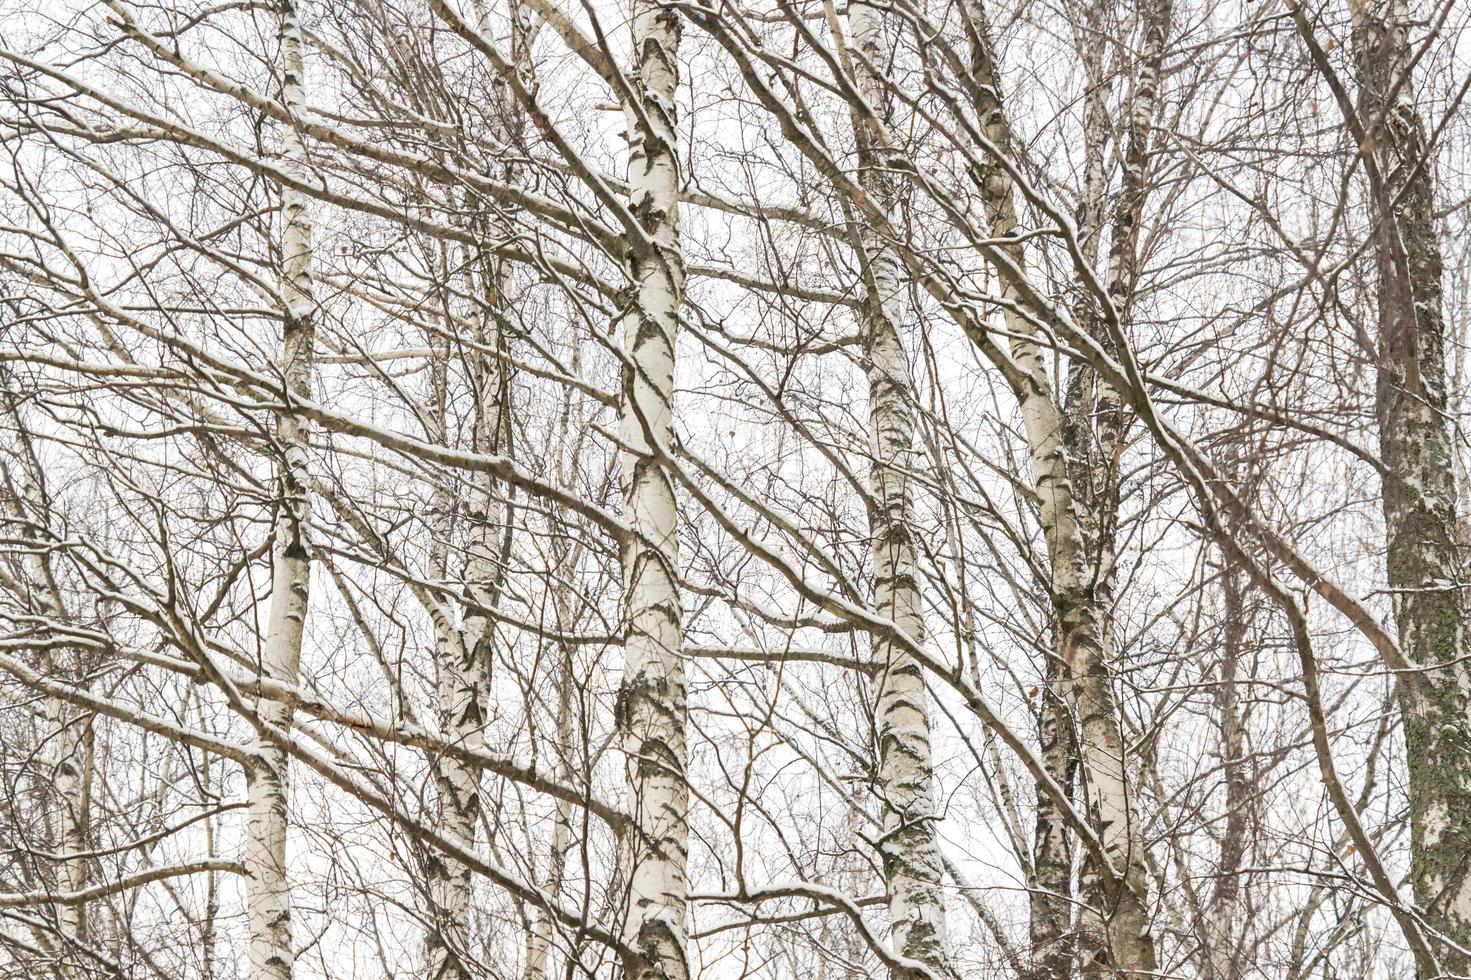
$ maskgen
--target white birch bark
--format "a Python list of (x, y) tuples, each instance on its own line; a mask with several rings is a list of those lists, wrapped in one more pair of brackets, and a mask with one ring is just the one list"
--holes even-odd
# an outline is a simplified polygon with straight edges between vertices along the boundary
[[(49, 784), (40, 786), (51, 847), (55, 853), (55, 891), (59, 894), (83, 893), (87, 877), (85, 860), (76, 856), (86, 851), (89, 804), (88, 794), (92, 735), (92, 721), (59, 696), (49, 695), (42, 700), (42, 760), (49, 775)], [(7, 392), (3, 403), (21, 440), (19, 472), (12, 474), (0, 463), (0, 471), (19, 491), (8, 507), (21, 529), (43, 520), (47, 510), (47, 496), (39, 460), (34, 455), (14, 400)], [(28, 530), (22, 536), (33, 544), (24, 550), (32, 581), (29, 589), (43, 617), (60, 625), (68, 620), (67, 608), (45, 548)], [(62, 946), (87, 939), (86, 902), (54, 903), (51, 910), (62, 933)], [(47, 646), (42, 654), (41, 671), (45, 677), (75, 683), (80, 679), (74, 655)], [(76, 975), (70, 966), (63, 971), (66, 976)], [(9, 374), (0, 374), (8, 385)]]
[[(1121, 898), (1111, 894), (1099, 870), (1085, 863), (1081, 945), (1090, 970), (1107, 977), (1122, 967), (1150, 968), (1156, 953), (1138, 943), (1138, 934), (1147, 928), (1145, 856), (1128, 783), (1112, 685), (1115, 530), (1119, 500), (1118, 461), (1130, 417), (1117, 390), (1088, 365), (1076, 363), (1070, 381), (1062, 436), (1081, 542), (1081, 564), (1074, 588), (1063, 601), (1064, 644), (1074, 643), (1081, 654), (1071, 665), (1084, 752), (1105, 760), (1106, 772), (1084, 766), (1084, 779), (1106, 776), (1113, 783), (1116, 766), (1118, 803), (1089, 803), (1106, 829), (1115, 809), (1129, 822), (1128, 854), (1134, 864), (1116, 862), (1129, 885)], [(1145, 170), (1158, 95), (1165, 36), (1171, 15), (1170, 0), (1146, 0), (1139, 7), (1144, 33), (1126, 130), (1121, 185), (1112, 205), (1105, 285), (1116, 314), (1127, 324), (1138, 274), (1138, 233), (1146, 193)], [(1112, 350), (1104, 324), (1096, 320), (1091, 332)], [(1070, 624), (1086, 620), (1091, 622), (1075, 632)], [(1101, 714), (1096, 723), (1090, 722), (1090, 711)], [(1118, 749), (1099, 753), (1100, 745)]]
[[(550, 545), (553, 558), (553, 604), (558, 632), (572, 634), (578, 622), (579, 599), (573, 587), (586, 543), (579, 540), (575, 545), (567, 536), (555, 535)], [(565, 642), (559, 644), (560, 663), (557, 684), (556, 750), (559, 755), (555, 777), (565, 785), (573, 785), (577, 779), (573, 764), (574, 704), (574, 648)], [(555, 802), (553, 834), (543, 888), (554, 898), (559, 897), (575, 841), (572, 803), (559, 797)], [(553, 967), (551, 956), (554, 919), (546, 910), (536, 910), (528, 942), (525, 980), (550, 980)], [(573, 391), (564, 391), (559, 427), (559, 444), (568, 448), (564, 459), (558, 462), (558, 484), (571, 486), (581, 473), (580, 438), (574, 434)], [(580, 336), (574, 333), (570, 362), (574, 375), (581, 371)]]
[[(297, 682), (304, 627), (309, 603), (311, 566), (307, 548), (309, 513), (306, 423), (290, 407), (291, 396), (311, 397), (315, 307), (312, 289), (312, 229), (307, 210), (308, 198), (289, 187), (281, 186), (282, 239), (283, 345), (279, 369), (286, 393), (285, 406), (276, 417), (276, 436), (281, 457), (275, 477), (279, 495), (273, 551), (272, 595), (260, 671), (262, 676), (294, 687)], [(250, 975), (255, 980), (290, 980), (294, 967), (287, 852), (288, 757), (272, 738), (257, 734), (245, 772), (247, 792), (247, 830), (243, 861), (249, 932)], [(280, 6), (280, 50), (283, 104), (294, 116), (302, 112), (302, 30), (295, 0), (283, 0)], [(305, 149), (299, 134), (289, 124), (282, 128), (282, 169), (297, 179), (307, 176)], [(255, 705), (260, 721), (283, 733), (291, 727), (293, 711), (287, 702), (261, 697)]]
[(1247, 819), (1252, 800), (1245, 759), (1246, 741), (1238, 693), (1240, 660), (1246, 625), (1244, 582), (1238, 563), (1229, 559), (1223, 569), (1223, 647), (1219, 683), (1212, 688), (1221, 730), (1221, 752), (1225, 781), (1225, 811), (1216, 876), (1205, 925), (1207, 977), (1211, 980), (1238, 980), (1242, 965), (1234, 940), (1241, 910), (1240, 869), (1246, 851)]
[[(470, 476), (469, 493), (461, 506), (468, 526), (467, 557), (463, 574), (468, 597), (457, 633), (444, 624), (437, 657), (440, 728), (448, 741), (471, 751), (483, 750), (495, 639), (492, 611), (498, 599), (510, 546), (511, 510), (506, 488), (484, 471)], [(467, 287), (482, 305), (470, 360), (474, 395), (473, 452), (501, 455), (510, 453), (510, 382), (502, 322), (509, 270), (505, 261), (482, 249), (470, 266)], [(469, 980), (466, 960), (471, 940), (472, 870), (449, 856), (436, 854), (430, 857), (429, 878), (436, 927), (428, 934), (430, 978)], [(479, 770), (457, 757), (441, 756), (434, 762), (443, 831), (468, 850), (474, 851), (481, 811)], [(518, 70), (529, 72), (525, 10), (513, 1), (512, 48)], [(502, 88), (495, 137), (504, 144), (511, 143), (519, 116), (511, 96)], [(511, 230), (503, 219), (480, 217), (480, 238), (509, 238)], [(439, 424), (444, 427), (443, 399), (448, 378), (446, 373), (436, 380)], [(477, 2), (478, 30), (491, 32), (488, 6)], [(447, 544), (454, 502), (445, 501), (445, 532), (437, 538)], [(505, 181), (514, 184), (510, 163), (505, 163)], [(443, 558), (435, 575), (447, 572)]]
[[(478, 472), (469, 476), (469, 491), (460, 508), (468, 526), (464, 579), (467, 597), (459, 629), (443, 614), (436, 621), (437, 706), (440, 730), (447, 743), (478, 753), (483, 747), (494, 638), (492, 610), (496, 602), (504, 567), (501, 529), (509, 525), (498, 482), (488, 473)], [(501, 357), (502, 339), (498, 319), (503, 288), (501, 263), (481, 255), (468, 285), (484, 305), (475, 341), (480, 352), (471, 358), (475, 399), (472, 445), (474, 452), (500, 454), (507, 449), (507, 377)], [(467, 965), (471, 939), (472, 869), (444, 853), (430, 853), (427, 870), (433, 925), (425, 936), (428, 976), (437, 980), (464, 980), (471, 975)], [(479, 769), (459, 757), (441, 754), (432, 762), (442, 831), (470, 852), (474, 850), (481, 809)], [(448, 577), (448, 547), (456, 506), (446, 490), (439, 491), (434, 509), (438, 517), (431, 554), (432, 574), (441, 581)], [(444, 404), (448, 350), (435, 350), (435, 412), (444, 440)]]
[[(878, 670), (874, 710), (879, 752), (877, 786), (885, 810), (880, 850), (887, 892), (891, 942), (896, 953), (921, 962), (941, 975), (949, 972), (945, 941), (944, 866), (937, 842), (930, 727), (923, 672), (915, 659), (890, 638), (874, 637), (873, 654)], [(871, 563), (875, 608), (918, 644), (926, 638), (912, 515), (912, 472), (922, 461), (915, 447), (916, 407), (914, 387), (900, 329), (906, 306), (906, 283), (900, 261), (889, 244), (865, 229), (860, 234), (867, 295), (861, 311), (861, 339), (869, 385), (870, 493)], [(887, 58), (881, 9), (867, 3), (852, 3), (848, 11), (858, 91), (882, 118), (889, 116), (891, 103), (884, 77)], [(890, 209), (894, 202), (893, 186), (860, 118), (855, 124), (863, 188), (881, 208)]]
[(633, 531), (623, 548), (625, 663), (618, 712), (637, 832), (626, 841), (627, 908), (622, 935), (629, 948), (623, 967), (628, 980), (685, 980), (690, 975), (685, 921), (688, 788), (686, 784), (686, 686), (681, 654), (683, 638), (682, 608), (678, 580), (677, 512), (672, 478), (653, 451), (668, 451), (672, 436), (676, 333), (685, 275), (677, 218), (680, 183), (675, 105), (681, 20), (675, 9), (651, 0), (634, 0), (632, 21), (635, 68), (632, 81), (638, 107), (626, 107), (629, 143), (629, 205), (646, 234), (645, 242), (631, 241), (624, 257), (631, 285), (620, 314), (621, 343), (628, 361), (624, 369), (620, 431), (626, 449), (620, 455), (620, 481), (626, 520)]
[[(1081, 944), (1084, 948), (1101, 945), (1094, 917), (1078, 914), (1085, 904), (1074, 898), (1073, 836), (1064, 814), (1048, 793), (1039, 788), (1035, 795), (1035, 818), (1032, 844), (1033, 870), (1030, 899), (1030, 980), (1066, 980), (1073, 975), (1074, 957), (1080, 945), (1077, 926), (1090, 931), (1092, 939)], [(1088, 89), (1084, 99), (1084, 180), (1078, 218), (1080, 244), (1085, 260), (1095, 264), (1104, 224), (1105, 185), (1107, 180), (1107, 124), (1106, 91), (1101, 83), (1103, 51), (1092, 41), (1102, 33), (1102, 3), (1089, 4), (1086, 19), (1076, 34)], [(1049, 773), (1066, 792), (1073, 794), (1078, 773), (1078, 744), (1072, 716), (1071, 678), (1060, 644), (1048, 655), (1037, 710), (1039, 748)], [(1090, 406), (1082, 404), (1091, 372), (1080, 363), (1070, 365), (1064, 413), (1064, 436), (1083, 433)], [(1079, 309), (1079, 322), (1086, 321), (1087, 309)]]
[[(1063, 980), (1071, 976), (1075, 942), (1073, 931), (1073, 836), (1064, 814), (1045, 791), (1038, 790), (1035, 797), (1029, 925), (1030, 957), (1028, 980)], [(1077, 755), (1072, 729), (1067, 675), (1058, 656), (1049, 657), (1038, 705), (1038, 729), (1040, 756), (1057, 784), (1070, 792), (1076, 779)]]
[[(560, 895), (568, 858), (574, 841), (573, 808), (569, 801), (559, 798), (555, 802), (553, 834), (546, 871), (541, 887), (554, 898)], [(564, 753), (562, 762), (557, 766), (557, 779), (571, 786), (573, 775), (566, 763), (572, 735), (572, 670), (571, 650), (564, 645), (561, 651), (561, 666), (558, 678), (556, 727), (559, 749)], [(526, 980), (547, 980), (551, 975), (551, 958), (553, 918), (543, 910), (537, 910), (528, 941), (525, 975)], [(569, 604), (560, 598), (556, 600), (559, 610), (559, 629), (572, 620), (561, 616)]]
[[(1026, 374), (1018, 395), (1050, 561), (1061, 658), (1068, 671), (1079, 744), (1080, 779), (1090, 818), (1117, 876), (1092, 868), (1105, 906), (1094, 911), (1104, 919), (1091, 957), (1103, 957), (1093, 968), (1132, 980), (1153, 975), (1158, 960), (1149, 927), (1147, 870), (1141, 823), (1136, 814), (1118, 711), (1111, 683), (1112, 642), (1109, 627), (1113, 555), (1108, 530), (1113, 514), (1087, 513), (1089, 501), (1078, 499), (1065, 434), (1067, 419), (1055, 397), (1034, 326), (1008, 307), (1005, 316), (1013, 358)], [(984, 10), (976, 0), (968, 0), (966, 9), (973, 26), (973, 80), (977, 85), (978, 113), (992, 143), (1004, 154), (1010, 152), (1010, 134)], [(992, 235), (1009, 236), (1019, 229), (1010, 176), (999, 165), (991, 167), (983, 182), (983, 203)], [(1100, 418), (1089, 459), (1106, 470), (1119, 443), (1121, 421), (1117, 395), (1098, 379), (1093, 401)], [(1025, 254), (1018, 243), (1006, 247), (1009, 259), (1022, 269)], [(1005, 279), (1000, 288), (1007, 299), (1020, 299)], [(1116, 261), (1133, 260), (1121, 254), (1110, 262), (1110, 293)], [(1099, 502), (1110, 500), (1112, 493), (1089, 495)], [(1132, 231), (1122, 230), (1131, 249)], [(1087, 945), (1088, 922), (1081, 927)], [(1152, 94), (1147, 107), (1152, 119)]]
[[(427, 978), (466, 977), (462, 959), (467, 953), (469, 931), (467, 917), (471, 889), (466, 870), (451, 858), (431, 850), (427, 853), (425, 873), (429, 900), (429, 922), (424, 937)], [(435, 635), (436, 709), (439, 736), (466, 745), (465, 734), (473, 741), (478, 725), (461, 734), (456, 722), (476, 713), (480, 703), (478, 689), (464, 673), (466, 654), (463, 634), (456, 626), (449, 603), (428, 602)], [(462, 846), (473, 848), (473, 789), (479, 782), (463, 761), (446, 755), (431, 759), (441, 829)], [(457, 507), (451, 487), (441, 481), (432, 495), (428, 571), (432, 581), (449, 582), (449, 557)], [(447, 402), (451, 351), (448, 337), (437, 333), (429, 334), (431, 396), (438, 443), (450, 445), (447, 423)], [(440, 272), (447, 278), (454, 259), (446, 257)], [(466, 814), (470, 817), (470, 836), (463, 834)], [(478, 483), (479, 473), (469, 477)]]
[[(87, 876), (85, 859), (73, 856), (86, 852), (86, 830), (90, 805), (88, 788), (91, 750), (91, 721), (58, 697), (48, 696), (45, 700), (46, 740), (52, 783), (48, 795), (52, 802), (48, 815), (52, 825), (52, 839), (58, 853), (56, 878), (58, 891), (67, 894), (85, 893)], [(57, 921), (70, 940), (85, 941), (87, 936), (86, 902), (79, 901), (72, 903), (58, 903), (54, 909)], [(42, 671), (49, 677), (65, 676), (68, 672), (56, 656), (48, 654)]]

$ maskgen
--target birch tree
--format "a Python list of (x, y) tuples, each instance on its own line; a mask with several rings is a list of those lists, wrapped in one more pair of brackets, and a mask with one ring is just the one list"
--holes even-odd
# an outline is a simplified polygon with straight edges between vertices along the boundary
[[(46, 860), (54, 866), (55, 891), (61, 895), (81, 895), (86, 891), (86, 859), (92, 747), (92, 720), (59, 696), (45, 698), (41, 711), (44, 727), (38, 752), (47, 763), (43, 771), (49, 784), (40, 787), (51, 850)], [(10, 583), (32, 599), (37, 614), (59, 623), (70, 619), (62, 589), (36, 527), (46, 525), (48, 502), (44, 472), (12, 395), (5, 396), (4, 407), (18, 437), (13, 466), (0, 461), (0, 474), (8, 490), (9, 521), (14, 523), (26, 545), (28, 581)], [(76, 975), (75, 954), (68, 947), (86, 942), (86, 903), (81, 901), (56, 902), (51, 910), (57, 925), (57, 960), (65, 965), (60, 972), (65, 976)], [(40, 666), (47, 675), (81, 679), (81, 662), (62, 651), (47, 650)]]
[(685, 275), (679, 228), (680, 170), (677, 107), (681, 18), (675, 7), (648, 0), (635, 0), (632, 19), (633, 69), (625, 111), (628, 137), (629, 207), (638, 225), (623, 258), (630, 285), (623, 297), (618, 326), (623, 357), (620, 414), (620, 485), (629, 531), (623, 546), (623, 680), (617, 708), (636, 832), (627, 839), (627, 905), (622, 931), (627, 946), (622, 969), (633, 980), (683, 980), (691, 976), (686, 930), (687, 887), (686, 682), (682, 657), (683, 611), (678, 576), (679, 554), (675, 486), (665, 463), (672, 449), (676, 342)]
[[(307, 200), (291, 186), (280, 187), (280, 234), (282, 347), (278, 366), (286, 401), (276, 418), (277, 460), (275, 478), (280, 493), (272, 549), (272, 593), (259, 668), (260, 677), (288, 685), (296, 685), (310, 600), (311, 576), (307, 423), (293, 410), (292, 398), (311, 398), (315, 307), (312, 276), (312, 229)], [(287, 738), (293, 718), (289, 704), (262, 697), (256, 703), (259, 729), (245, 773), (249, 804), (243, 864), (250, 920), (250, 964), (252, 977), (288, 980), (293, 974), (294, 957), (288, 860), (289, 762), (280, 740)], [(302, 29), (296, 4), (288, 0), (279, 7), (281, 101), (293, 115), (301, 109), (304, 68)], [(280, 135), (283, 172), (299, 181), (307, 174), (306, 150), (298, 132), (285, 125)]]
[(1458, 776), (1453, 717), (1431, 710), (1459, 654), (1460, 493), (1467, 172), (1465, 13), (1460, 8), (1226, 7), (1188, 3), (690, 3), (142, 4), (113, 1), (9, 16), (0, 46), (0, 463), (0, 974), (19, 976), (559, 977), (1256, 978), (1456, 976), (1454, 795), (1441, 823), (1426, 790)]
[[(920, 464), (915, 449), (916, 397), (903, 338), (907, 292), (903, 269), (891, 247), (878, 236), (860, 231), (865, 295), (861, 326), (869, 400), (872, 567), (875, 608), (913, 643), (923, 644), (926, 636), (912, 520), (912, 471)], [(948, 972), (942, 859), (937, 840), (929, 712), (922, 668), (900, 645), (880, 639), (872, 652), (878, 669), (874, 710), (879, 750), (877, 788), (885, 813), (881, 845), (894, 950), (942, 975)], [(856, 2), (847, 11), (852, 38), (852, 67), (860, 94), (880, 117), (888, 121), (890, 97), (884, 78), (889, 49), (879, 8)], [(863, 186), (878, 206), (891, 211), (897, 204), (882, 152), (867, 135), (861, 115), (855, 118)]]
[(1441, 969), (1450, 976), (1471, 973), (1471, 822), (1465, 815), (1471, 805), (1471, 678), (1466, 669), (1468, 628), (1459, 527), (1454, 431), (1447, 417), (1446, 327), (1433, 158), (1425, 125), (1416, 106), (1408, 3), (1391, 1), (1354, 4), (1353, 57), (1360, 87), (1354, 135), (1369, 171), (1378, 293), (1378, 379), (1375, 405), (1381, 454), (1388, 576), (1401, 649), (1417, 669), (1401, 676), (1398, 687), (1409, 768), (1412, 881), (1415, 900), (1443, 939)]
[[(1081, 781), (1092, 821), (1098, 829), (1112, 870), (1091, 865), (1083, 877), (1090, 907), (1083, 917), (1102, 916), (1102, 929), (1083, 924), (1084, 958), (1094, 960), (1093, 969), (1141, 977), (1158, 969), (1148, 922), (1148, 884), (1143, 837), (1111, 680), (1114, 553), (1112, 526), (1116, 520), (1117, 466), (1125, 420), (1116, 391), (1083, 365), (1069, 381), (1068, 406), (1055, 397), (1031, 324), (1015, 313), (1008, 318), (1012, 356), (1025, 372), (1019, 395), (1049, 555), (1061, 661), (1067, 675), (1066, 691), (1077, 720)], [(1153, 114), (1169, 8), (1165, 4), (1146, 18), (1146, 43), (1131, 122), (1122, 188), (1115, 206), (1108, 267), (1108, 298), (1122, 311), (1132, 289), (1148, 130)], [(968, 10), (978, 114), (998, 155), (1013, 152), (985, 11), (973, 4)], [(1016, 234), (1018, 223), (1006, 161), (997, 158), (984, 179), (985, 206), (991, 233), (1001, 239)], [(1043, 722), (1054, 777), (1065, 777), (1056, 721)], [(1055, 942), (1055, 924), (1036, 929), (1042, 957)], [(1010, 244), (1005, 257), (1019, 269), (1024, 261), (1021, 248)], [(1042, 839), (1056, 838), (1057, 826), (1038, 824)]]

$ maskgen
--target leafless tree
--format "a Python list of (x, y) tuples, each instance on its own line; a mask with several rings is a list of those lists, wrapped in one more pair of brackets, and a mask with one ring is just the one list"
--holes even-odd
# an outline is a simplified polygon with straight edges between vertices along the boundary
[(1450, 2), (1290, 0), (1283, 8), (1150, 0), (910, 0), (350, 1), (8, 3), (0, 59), (0, 975), (20, 977), (825, 978), (1471, 977), (1471, 670), (1468, 666), (1466, 439), (1471, 10)]

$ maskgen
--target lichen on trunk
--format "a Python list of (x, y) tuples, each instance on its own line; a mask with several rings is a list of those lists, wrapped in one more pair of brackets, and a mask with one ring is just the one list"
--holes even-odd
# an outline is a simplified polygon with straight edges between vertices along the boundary
[(1430, 146), (1414, 101), (1408, 8), (1404, 0), (1373, 0), (1354, 6), (1354, 56), (1360, 89), (1359, 114), (1363, 149), (1369, 154), (1379, 327), (1378, 378), (1375, 403), (1381, 450), (1387, 576), (1401, 647), (1407, 659), (1421, 668), (1398, 678), (1398, 692), (1408, 758), (1411, 838), (1411, 880), (1415, 898), (1433, 929), (1449, 940), (1437, 949), (1442, 971), (1456, 976), (1471, 973), (1471, 957), (1452, 946), (1471, 947), (1471, 707), (1465, 571), (1458, 547), (1454, 433), (1449, 414), (1441, 258)]

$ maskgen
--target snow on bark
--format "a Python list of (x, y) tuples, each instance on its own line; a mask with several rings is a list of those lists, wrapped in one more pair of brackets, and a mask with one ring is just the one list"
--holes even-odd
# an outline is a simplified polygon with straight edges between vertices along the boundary
[[(897, 954), (923, 963), (940, 976), (950, 972), (945, 940), (944, 867), (937, 840), (935, 795), (926, 687), (920, 665), (893, 640), (876, 635), (872, 652), (878, 669), (874, 709), (879, 751), (877, 781), (885, 812), (880, 848), (886, 884), (892, 946)], [(915, 448), (916, 398), (900, 327), (908, 303), (901, 263), (889, 244), (866, 228), (860, 232), (867, 296), (860, 312), (862, 344), (869, 386), (870, 494), (871, 559), (875, 609), (917, 643), (924, 643), (925, 633), (912, 514), (912, 473), (922, 461)], [(864, 2), (848, 7), (857, 91), (886, 122), (891, 108), (883, 73), (887, 60), (881, 9)], [(892, 208), (895, 196), (881, 158), (860, 119), (856, 120), (862, 187), (881, 208)]]
[[(273, 551), (272, 595), (260, 671), (266, 679), (296, 685), (310, 589), (310, 564), (306, 539), (309, 517), (306, 423), (290, 407), (291, 396), (310, 397), (314, 336), (314, 301), (312, 293), (312, 229), (307, 210), (308, 199), (290, 187), (281, 186), (283, 346), (279, 369), (288, 396), (276, 419), (278, 503)], [(247, 795), (247, 829), (243, 866), (247, 904), (250, 975), (255, 980), (288, 980), (294, 972), (287, 851), (288, 756), (266, 735), (255, 737), (251, 761), (245, 768)], [(284, 0), (280, 7), (280, 50), (283, 104), (294, 116), (302, 111), (302, 32), (295, 0)], [(283, 170), (299, 179), (308, 171), (301, 136), (288, 124), (282, 128)], [(292, 724), (292, 710), (288, 702), (262, 697), (255, 706), (262, 723), (284, 733)]]
[(625, 358), (620, 411), (620, 485), (626, 519), (632, 531), (623, 547), (624, 623), (624, 675), (617, 708), (636, 829), (623, 843), (628, 900), (622, 936), (628, 947), (623, 966), (628, 980), (684, 980), (690, 975), (685, 921), (687, 897), (686, 683), (682, 661), (683, 623), (678, 577), (677, 513), (673, 479), (658, 455), (668, 452), (672, 439), (676, 332), (685, 276), (679, 236), (678, 207), (680, 184), (675, 102), (681, 22), (675, 8), (650, 0), (634, 0), (632, 24), (634, 55), (632, 94), (639, 104), (625, 107), (629, 145), (629, 207), (644, 232), (643, 240), (630, 240), (624, 257), (630, 282), (618, 319)]
[[(1406, 0), (1373, 0), (1352, 4), (1354, 57), (1360, 89), (1358, 138), (1370, 157), (1379, 312), (1379, 357), (1376, 408), (1380, 435), (1388, 578), (1401, 647), (1408, 660), (1425, 668), (1401, 677), (1398, 688), (1408, 755), (1413, 893), (1430, 926), (1454, 943), (1471, 948), (1471, 701), (1465, 573), (1458, 548), (1454, 433), (1449, 417), (1441, 255), (1432, 168), (1425, 125), (1416, 108), (1409, 36), (1411, 18)], [(1438, 951), (1444, 973), (1471, 974), (1471, 957), (1444, 943)]]

